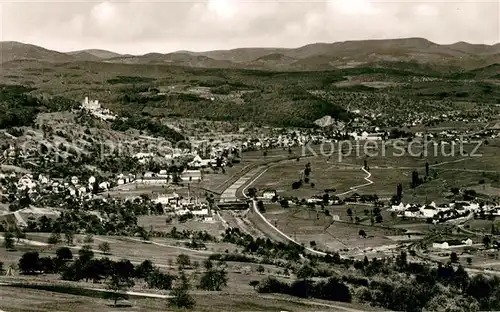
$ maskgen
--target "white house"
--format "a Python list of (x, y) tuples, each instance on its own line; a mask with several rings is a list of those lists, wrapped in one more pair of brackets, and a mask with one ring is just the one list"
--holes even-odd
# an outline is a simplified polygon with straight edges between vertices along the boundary
[(211, 159), (203, 159), (198, 155), (196, 155), (194, 159), (190, 162), (188, 164), (189, 167), (198, 168), (207, 167), (215, 163), (215, 161)]
[(392, 207), (388, 210), (397, 212), (401, 211), (404, 211), (406, 208), (404, 204), (402, 203), (398, 204), (400, 205), (392, 205)]
[(202, 208), (204, 209), (196, 210), (192, 210), (191, 213), (195, 216), (207, 216), (209, 215), (209, 211), (208, 208)]
[(433, 218), (438, 212), (438, 210), (436, 208), (429, 205), (421, 208), (420, 211), (422, 212), (422, 216), (425, 218)]
[(82, 196), (87, 193), (87, 191), (86, 187), (82, 186), (78, 188), (78, 193), (81, 197)]
[(274, 197), (278, 195), (277, 194), (276, 190), (265, 190), (263, 193), (263, 197), (264, 199), (268, 199), (270, 200), (274, 198)]
[(26, 174), (18, 180), (17, 184), (17, 188), (20, 190), (27, 190), (25, 189), (31, 190), (35, 188), (36, 188), (37, 184), (33, 181), (33, 176), (30, 174)]
[(434, 243), (433, 243), (432, 247), (436, 249), (449, 249), (449, 244), (446, 242), (436, 242)]
[(467, 246), (472, 246), (473, 242), (470, 238), (467, 239), (462, 241), (462, 243), (466, 245)]
[(118, 178), (117, 183), (119, 185), (121, 185), (129, 183), (133, 181), (134, 181), (135, 177), (133, 176), (135, 175), (129, 174), (127, 176), (123, 174), (119, 174), (117, 178)]
[(104, 190), (108, 190), (110, 184), (108, 183), (110, 182), (108, 182), (104, 181), (106, 182), (102, 182), (99, 184), (99, 188)]
[(159, 194), (158, 197), (152, 200), (153, 202), (158, 203), (165, 205), (171, 203), (172, 201), (176, 201), (177, 202), (180, 197), (177, 193), (173, 192), (175, 193), (169, 194)]
[(38, 178), (38, 181), (42, 184), (47, 184), (49, 183), (49, 179), (41, 174), (40, 174)]

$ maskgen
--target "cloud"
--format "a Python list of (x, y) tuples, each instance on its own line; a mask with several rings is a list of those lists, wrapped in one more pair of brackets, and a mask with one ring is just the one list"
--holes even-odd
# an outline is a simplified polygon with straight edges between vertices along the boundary
[(500, 41), (500, 3), (496, 0), (471, 2), (467, 0), (413, 1), (406, 0), (392, 1), (366, 0), (318, 0), (309, 2), (293, 0), (214, 0), (198, 1), (144, 0), (106, 1), (102, 0), (46, 2), (38, 0), (28, 2), (0, 0), (1, 10), (2, 40), (13, 40), (28, 42), (63, 51), (90, 48), (103, 48), (125, 53), (168, 52), (178, 50), (205, 50), (255, 46), (280, 47), (295, 47), (314, 42), (329, 42), (351, 40), (408, 37), (423, 37), (439, 43), (450, 43), (460, 41), (492, 44)]

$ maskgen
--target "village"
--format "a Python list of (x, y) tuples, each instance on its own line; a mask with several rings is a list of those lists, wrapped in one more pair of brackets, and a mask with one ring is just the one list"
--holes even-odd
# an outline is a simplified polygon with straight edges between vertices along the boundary
[[(258, 242), (273, 250), (288, 250), (298, 258), (331, 257), (357, 266), (384, 261), (397, 262), (404, 255), (413, 261), (436, 266), (461, 264), (469, 274), (499, 274), (495, 265), (500, 247), (495, 222), (500, 216), (498, 196), (480, 194), (470, 189), (472, 182), (459, 188), (449, 187), (433, 194), (432, 200), (410, 194), (420, 187), (439, 181), (446, 170), (433, 169), (442, 164), (467, 161), (462, 154), (433, 155), (428, 160), (423, 148), (428, 143), (431, 152), (466, 144), (468, 150), (478, 142), (491, 158), (500, 129), (489, 124), (475, 129), (393, 129), (377, 125), (359, 111), (360, 116), (351, 124), (337, 122), (308, 129), (247, 126), (236, 131), (189, 132), (182, 144), (169, 142), (159, 135), (141, 131), (117, 131), (114, 127), (92, 128), (59, 121), (41, 126), (2, 133), (6, 142), (2, 147), (0, 182), (1, 192), (0, 228), (4, 230), (17, 229), (22, 233), (35, 233), (36, 239), (20, 238), (20, 242), (50, 247), (57, 233), (62, 233), (68, 245), (73, 245), (73, 236), (80, 236), (78, 244), (92, 235), (106, 243), (114, 236), (126, 237), (128, 249), (139, 243), (200, 255), (215, 253), (231, 259), (246, 259), (267, 252), (252, 246)], [(126, 119), (101, 106), (100, 102), (86, 97), (68, 119), (82, 116), (108, 124)], [(494, 188), (496, 176), (493, 169), (477, 170), (484, 187)], [(325, 154), (324, 147), (358, 147), (357, 153), (339, 148), (339, 159)], [(258, 264), (275, 265), (278, 261), (271, 254), (266, 254)], [(392, 153), (399, 144), (408, 152), (400, 158)], [(410, 148), (414, 144), (421, 147), (413, 155)], [(376, 155), (366, 153), (374, 149), (381, 151)], [(468, 170), (465, 165), (450, 170)], [(280, 278), (288, 275), (279, 271)], [(172, 268), (166, 261), (163, 266)]]

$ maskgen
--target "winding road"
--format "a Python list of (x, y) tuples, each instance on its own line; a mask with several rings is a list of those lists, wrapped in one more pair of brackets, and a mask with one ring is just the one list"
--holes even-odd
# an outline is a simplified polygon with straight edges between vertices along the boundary
[(342, 193), (336, 195), (338, 196), (342, 196), (350, 193), (363, 187), (368, 186), (374, 183), (371, 179), (370, 181), (371, 173), (364, 168), (361, 168), (361, 170), (365, 172), (368, 175), (363, 179), (367, 181), (367, 183), (351, 187), (349, 191)]
[[(259, 210), (257, 207), (257, 202), (254, 198), (252, 201), (252, 211), (263, 221), (268, 230), (260, 229), (269, 234), (273, 237), (277, 236), (284, 239), (284, 240), (297, 245), (303, 246), (303, 245), (284, 233), (271, 223)], [(235, 198), (237, 190), (243, 187), (241, 191), (245, 199), (249, 199), (248, 195), (246, 195), (246, 190), (252, 185), (264, 174), (271, 168), (279, 164), (274, 164), (276, 165), (269, 166), (265, 168), (259, 173), (252, 179), (248, 177), (249, 173), (237, 181), (230, 187), (227, 189), (231, 189), (231, 195), (233, 191)], [(360, 188), (373, 184), (374, 183), (371, 179), (370, 181), (371, 173), (364, 168), (360, 168), (368, 175), (364, 179), (368, 182), (351, 187), (350, 186), (350, 190), (338, 195), (344, 195), (354, 191)], [(304, 246), (305, 250), (310, 253), (316, 255), (322, 256), (326, 256), (327, 253), (310, 248)], [(259, 169), (256, 169), (251, 172), (253, 173), (258, 172)]]

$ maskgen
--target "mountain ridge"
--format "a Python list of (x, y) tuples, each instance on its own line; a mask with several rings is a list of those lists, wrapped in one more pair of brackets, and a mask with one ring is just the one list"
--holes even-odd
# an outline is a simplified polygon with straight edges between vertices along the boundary
[(412, 37), (408, 38), (361, 40), (353, 40), (329, 43), (313, 43), (295, 48), (239, 48), (228, 50), (217, 50), (201, 52), (179, 51), (168, 53), (153, 52), (140, 55), (121, 54), (107, 50), (91, 49), (67, 52), (67, 53), (47, 49), (35, 45), (12, 41), (0, 42), (0, 63), (16, 60), (34, 60), (58, 63), (62, 62), (85, 61), (95, 61), (130, 64), (166, 64), (190, 67), (215, 68), (263, 69), (272, 70), (288, 71), (301, 70), (330, 70), (374, 64), (382, 66), (388, 62), (416, 62), (420, 64), (438, 68), (455, 67), (465, 70), (470, 70), (500, 63), (500, 43), (492, 45), (467, 43), (462, 41), (451, 44), (438, 44), (423, 38)]

